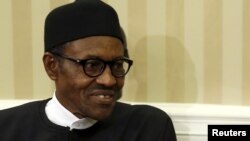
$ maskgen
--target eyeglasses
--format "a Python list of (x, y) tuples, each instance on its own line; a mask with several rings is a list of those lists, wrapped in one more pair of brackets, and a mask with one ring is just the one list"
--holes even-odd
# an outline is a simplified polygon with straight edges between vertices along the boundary
[(74, 59), (72, 58), (59, 53), (52, 52), (52, 54), (79, 64), (81, 65), (86, 75), (87, 75), (90, 77), (96, 77), (102, 74), (108, 64), (110, 68), (112, 75), (116, 77), (121, 77), (125, 76), (128, 72), (133, 63), (133, 61), (125, 57), (115, 59), (115, 60), (110, 61), (106, 61), (99, 59), (83, 59), (85, 60), (78, 59)]

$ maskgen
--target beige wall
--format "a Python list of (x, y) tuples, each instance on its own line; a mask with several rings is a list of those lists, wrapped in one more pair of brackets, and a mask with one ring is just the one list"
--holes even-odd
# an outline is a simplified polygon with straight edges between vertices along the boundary
[[(121, 23), (127, 34), (130, 56), (134, 61), (134, 65), (127, 78), (124, 93), (123, 100), (140, 101), (195, 103), (207, 103), (241, 105), (250, 105), (250, 4), (250, 0), (137, 0), (104, 0), (113, 6), (118, 12)], [(2, 0), (0, 4), (0, 39), (1, 43), (0, 58), (0, 99), (37, 99), (50, 97), (54, 90), (53, 82), (49, 80), (44, 71), (41, 58), (43, 54), (43, 31), (44, 19), (47, 13), (53, 8), (64, 3), (70, 2), (73, 0)]]

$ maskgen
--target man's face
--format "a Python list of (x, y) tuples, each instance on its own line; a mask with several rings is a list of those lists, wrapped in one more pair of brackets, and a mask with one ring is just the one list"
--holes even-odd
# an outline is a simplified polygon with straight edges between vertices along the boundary
[[(79, 117), (89, 117), (98, 120), (102, 120), (108, 117), (111, 113), (117, 100), (121, 97), (122, 89), (124, 82), (124, 77), (114, 77), (112, 74), (109, 66), (106, 67), (102, 74), (96, 77), (90, 77), (85, 74), (81, 65), (80, 64), (64, 59), (59, 66), (58, 76), (55, 80), (56, 86), (56, 95), (61, 104), (74, 114)], [(67, 43), (65, 48), (64, 55), (69, 56), (72, 58), (80, 59), (84, 59), (97, 58), (106, 61), (110, 61), (120, 57), (124, 57), (124, 48), (121, 41), (117, 38), (106, 36), (94, 36), (92, 37), (84, 38)]]

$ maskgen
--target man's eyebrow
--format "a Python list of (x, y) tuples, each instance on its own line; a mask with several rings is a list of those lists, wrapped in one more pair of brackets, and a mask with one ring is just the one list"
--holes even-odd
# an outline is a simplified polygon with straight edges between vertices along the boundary
[[(91, 59), (97, 59), (109, 61), (105, 59), (100, 56), (96, 55), (92, 55), (90, 54), (88, 55), (87, 55), (83, 57), (79, 58), (80, 60)], [(112, 60), (120, 59), (124, 57), (124, 55), (122, 55), (120, 56), (112, 57), (111, 61)]]

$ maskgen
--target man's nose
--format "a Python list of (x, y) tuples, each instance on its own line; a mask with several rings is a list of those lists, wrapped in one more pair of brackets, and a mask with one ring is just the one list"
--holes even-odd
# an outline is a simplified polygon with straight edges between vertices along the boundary
[(116, 83), (116, 79), (112, 74), (110, 67), (107, 65), (102, 74), (98, 76), (96, 80), (98, 84), (101, 84), (108, 87), (114, 86)]

